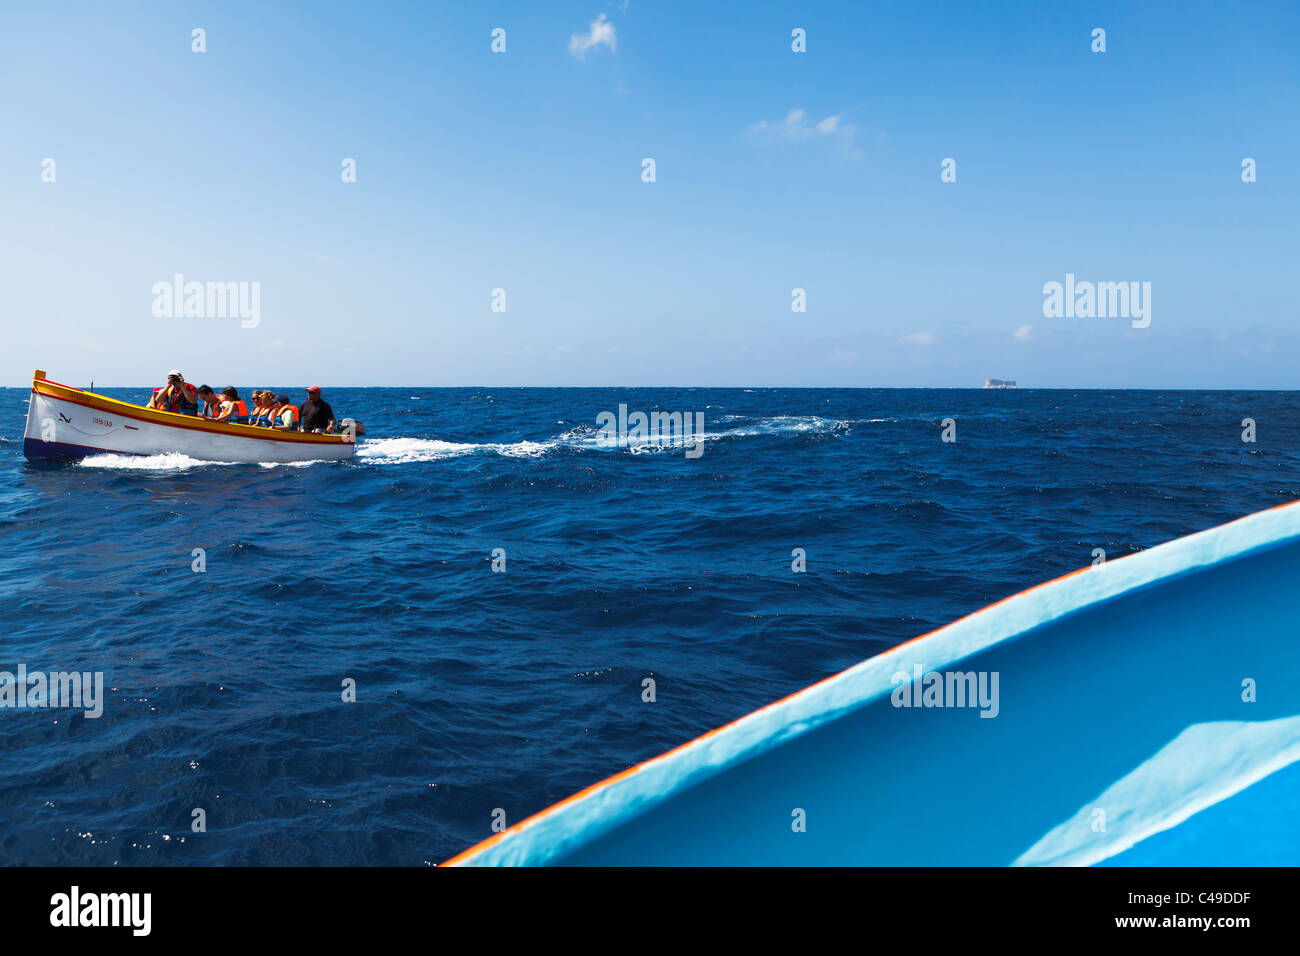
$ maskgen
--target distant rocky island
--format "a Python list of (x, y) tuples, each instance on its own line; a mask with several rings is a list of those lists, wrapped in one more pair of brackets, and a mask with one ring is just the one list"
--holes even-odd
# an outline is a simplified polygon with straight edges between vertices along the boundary
[(986, 378), (983, 388), (1018, 388), (1017, 383), (1013, 380), (1003, 380), (992, 378)]

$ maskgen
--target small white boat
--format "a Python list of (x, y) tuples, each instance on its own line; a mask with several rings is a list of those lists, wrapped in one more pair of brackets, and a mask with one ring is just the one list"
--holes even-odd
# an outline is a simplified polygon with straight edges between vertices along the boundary
[(196, 416), (153, 410), (47, 380), (44, 370), (34, 372), (24, 439), (24, 455), (31, 461), (70, 461), (101, 454), (141, 455), (182, 454), (197, 460), (236, 463), (270, 462), (275, 463), (352, 459), (355, 452), (355, 438), (350, 434), (323, 434), (283, 431), (262, 427), (210, 421)]

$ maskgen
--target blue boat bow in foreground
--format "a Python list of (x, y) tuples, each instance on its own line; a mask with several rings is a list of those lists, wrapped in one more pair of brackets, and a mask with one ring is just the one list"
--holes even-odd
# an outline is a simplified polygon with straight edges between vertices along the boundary
[(456, 864), (797, 865), (1083, 865), (1099, 863), (1198, 865), (1296, 863), (1300, 850), (1300, 503), (1275, 508), (1035, 587), (875, 657), (567, 799), (449, 861)]

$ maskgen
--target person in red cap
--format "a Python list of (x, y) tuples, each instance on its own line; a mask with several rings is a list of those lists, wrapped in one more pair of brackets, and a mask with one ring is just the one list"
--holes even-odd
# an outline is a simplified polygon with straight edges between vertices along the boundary
[(300, 426), (303, 432), (328, 432), (334, 430), (336, 422), (335, 415), (331, 406), (321, 398), (321, 390), (319, 386), (312, 386), (307, 389), (308, 400), (299, 407)]

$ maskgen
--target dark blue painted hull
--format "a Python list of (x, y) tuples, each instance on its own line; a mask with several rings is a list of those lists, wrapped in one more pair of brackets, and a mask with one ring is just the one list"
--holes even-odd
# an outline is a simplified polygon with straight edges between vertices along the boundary
[(72, 444), (55, 442), (43, 442), (35, 439), (24, 438), (24, 455), (29, 461), (48, 463), (64, 463), (77, 461), (93, 455), (108, 454), (132, 454), (127, 452), (112, 452), (102, 449)]

